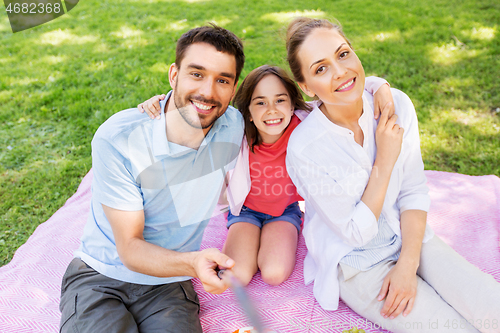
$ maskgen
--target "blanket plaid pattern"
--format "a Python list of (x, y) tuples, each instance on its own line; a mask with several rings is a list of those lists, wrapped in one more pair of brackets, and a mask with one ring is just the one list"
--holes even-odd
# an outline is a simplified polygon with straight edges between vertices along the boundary
[[(35, 332), (40, 333), (58, 332), (60, 316), (58, 308), (62, 276), (77, 247), (88, 215), (91, 190), (92, 170), (82, 181), (76, 193), (46, 222), (40, 225), (26, 243), (19, 248), (11, 262), (0, 268), (0, 332), (11, 333)], [(426, 171), (432, 202), (427, 221), (442, 239), (468, 260), (500, 281), (500, 254), (499, 245), (500, 223), (500, 178), (493, 176), (471, 176), (435, 171)], [(312, 293), (312, 285), (305, 286), (302, 273), (306, 249), (303, 238), (299, 238), (296, 267), (290, 278), (278, 287), (265, 285), (257, 272), (247, 289), (267, 326), (278, 332), (340, 332), (355, 325), (372, 333), (389, 331), (377, 329), (342, 303), (337, 311), (324, 311), (316, 301)], [(195, 288), (199, 294), (201, 303), (200, 319), (205, 333), (232, 332), (249, 324), (231, 291), (227, 291), (220, 295), (213, 295), (204, 291), (199, 280), (194, 280)], [(225, 214), (214, 214), (204, 234), (202, 248), (221, 248), (227, 233)]]

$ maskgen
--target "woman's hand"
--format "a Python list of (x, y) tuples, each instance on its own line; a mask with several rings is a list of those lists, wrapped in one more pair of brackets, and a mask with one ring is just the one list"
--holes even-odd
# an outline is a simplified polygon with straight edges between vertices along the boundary
[(382, 301), (385, 297), (385, 302), (380, 314), (385, 318), (395, 319), (403, 311), (403, 316), (407, 316), (411, 311), (413, 307), (417, 290), (417, 278), (415, 270), (403, 265), (405, 264), (398, 262), (390, 271), (385, 278), (380, 292), (378, 297), (378, 301)]
[(378, 119), (384, 108), (387, 107), (389, 108), (389, 112), (388, 116), (390, 117), (395, 114), (395, 110), (393, 97), (390, 88), (388, 84), (383, 84), (375, 93), (373, 96), (374, 98), (373, 103), (374, 101), (374, 119)]
[(404, 130), (396, 123), (397, 117), (396, 113), (389, 117), (391, 111), (392, 103), (388, 103), (382, 111), (375, 135), (377, 149), (376, 162), (377, 165), (383, 165), (391, 168), (392, 169), (400, 153)]
[(167, 95), (163, 94), (161, 95), (157, 95), (140, 104), (137, 106), (138, 110), (142, 113), (146, 112), (150, 117), (152, 119), (160, 119), (160, 111), (161, 113), (160, 101), (165, 99)]

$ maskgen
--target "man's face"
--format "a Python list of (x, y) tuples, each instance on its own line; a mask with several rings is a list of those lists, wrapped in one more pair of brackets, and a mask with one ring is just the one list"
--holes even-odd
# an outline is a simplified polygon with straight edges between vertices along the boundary
[(180, 64), (172, 64), (169, 73), (170, 85), (174, 88), (173, 95), (175, 105), (184, 120), (192, 127), (204, 129), (209, 129), (218, 118), (223, 115), (234, 95), (236, 87), (236, 61), (234, 56), (229, 54), (217, 51), (212, 45), (205, 43), (195, 43), (188, 47)]

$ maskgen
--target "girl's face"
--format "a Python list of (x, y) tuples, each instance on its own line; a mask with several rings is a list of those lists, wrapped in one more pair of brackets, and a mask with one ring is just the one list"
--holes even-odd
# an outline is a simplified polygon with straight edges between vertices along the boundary
[(349, 105), (359, 101), (361, 99), (364, 88), (365, 78), (364, 70), (359, 59), (347, 42), (336, 30), (324, 28), (315, 28), (304, 41), (299, 50), (298, 57), (301, 64), (301, 69), (304, 76), (304, 82), (298, 84), (308, 96), (312, 97), (316, 95), (323, 103), (337, 105)]
[(255, 87), (249, 107), (251, 117), (249, 118), (255, 125), (264, 143), (272, 144), (276, 142), (280, 137), (289, 124), (293, 113), (293, 109), (288, 92), (279, 78), (272, 74), (263, 77)]

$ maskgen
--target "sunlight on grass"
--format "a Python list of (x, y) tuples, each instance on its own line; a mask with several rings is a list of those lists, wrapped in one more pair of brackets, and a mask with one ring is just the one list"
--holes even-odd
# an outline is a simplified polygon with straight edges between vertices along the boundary
[(432, 122), (420, 130), (421, 134), (421, 146), (426, 169), (448, 171), (471, 174), (485, 174), (483, 170), (487, 169), (487, 173), (494, 174), (500, 171), (498, 163), (500, 155), (497, 145), (500, 135), (500, 121), (497, 117), (474, 110), (461, 110), (453, 109), (435, 112)]
[(440, 85), (444, 87), (446, 91), (450, 92), (454, 92), (456, 88), (457, 89), (466, 89), (473, 86), (475, 83), (473, 77), (461, 78), (451, 76), (443, 79), (440, 83)]
[(385, 32), (381, 32), (376, 35), (373, 36), (373, 40), (382, 41), (380, 42), (392, 40), (398, 40), (402, 38), (401, 33), (398, 29), (397, 31), (393, 31), (391, 32), (387, 31)]
[(496, 27), (492, 28), (488, 27), (482, 27), (476, 28), (475, 26), (472, 30), (462, 31), (462, 33), (472, 39), (479, 40), (493, 40), (495, 37), (497, 31)]
[(0, 93), (0, 101), (6, 101), (11, 98), (14, 92), (13, 90), (1, 90)]
[(52, 56), (46, 56), (41, 58), (40, 62), (43, 64), (52, 64), (52, 65), (61, 63), (67, 60), (67, 56), (54, 56), (50, 55)]
[(463, 47), (456, 46), (455, 43), (448, 43), (441, 46), (437, 46), (432, 49), (430, 53), (430, 58), (434, 63), (444, 65), (449, 65), (471, 58), (477, 57), (485, 53), (485, 50), (468, 49)]
[(106, 53), (110, 51), (110, 49), (106, 43), (101, 43), (97, 45), (96, 44), (95, 48), (94, 48), (96, 52), (102, 53)]
[(316, 18), (326, 18), (326, 13), (320, 10), (304, 10), (306, 11), (284, 12), (278, 12), (266, 14), (261, 17), (265, 20), (270, 20), (274, 21), (278, 23), (287, 23), (296, 17), (302, 16)]
[(38, 78), (35, 78), (25, 77), (23, 78), (11, 78), (10, 81), (11, 85), (28, 85), (34, 82), (38, 82)]
[(0, 58), (0, 64), (7, 64), (5, 63), (9, 62), (13, 60), (10, 58)]
[(0, 22), (0, 32), (10, 32), (12, 31), (11, 28), (10, 24), (8, 20), (3, 21), (5, 22)]
[(170, 31), (179, 31), (188, 29), (188, 26), (187, 19), (182, 19), (184, 20), (181, 20), (167, 24), (166, 29)]
[(167, 64), (163, 63), (157, 63), (152, 66), (151, 66), (149, 70), (154, 73), (159, 73), (157, 72), (164, 73), (168, 73), (169, 69), (169, 67)]
[[(178, 2), (179, 0), (144, 0), (146, 1), (140, 0), (131, 0), (130, 2), (150, 3), (169, 2)], [(180, 0), (182, 1), (188, 3), (200, 3), (213, 1), (211, 0)]]
[(89, 35), (85, 36), (78, 36), (68, 31), (64, 31), (60, 29), (54, 31), (48, 32), (41, 35), (41, 44), (47, 44), (51, 45), (56, 46), (63, 44), (74, 45), (79, 45), (94, 42), (98, 40), (98, 37)]
[(131, 28), (126, 26), (122, 26), (119, 31), (115, 32), (112, 32), (111, 35), (114, 36), (125, 39), (132, 37), (134, 37), (141, 36), (143, 33), (143, 31), (136, 29)]
[(211, 22), (221, 27), (223, 27), (229, 25), (233, 21), (227, 18), (222, 18), (220, 19), (212, 19), (207, 22)]
[(101, 60), (102, 61), (97, 62), (93, 62), (89, 64), (84, 69), (92, 72), (100, 71), (106, 69), (108, 66), (108, 64)]
[(474, 129), (479, 133), (487, 135), (495, 135), (500, 133), (500, 126), (494, 122), (495, 118), (488, 114), (480, 113), (474, 110), (459, 110), (452, 108), (449, 112), (444, 114), (442, 118), (448, 121), (454, 121), (468, 126)]
[(144, 46), (148, 44), (148, 40), (142, 37), (144, 33), (142, 30), (131, 28), (127, 26), (122, 26), (118, 31), (111, 33), (111, 35), (125, 40), (122, 44), (123, 47), (128, 48), (132, 48), (140, 46)]

